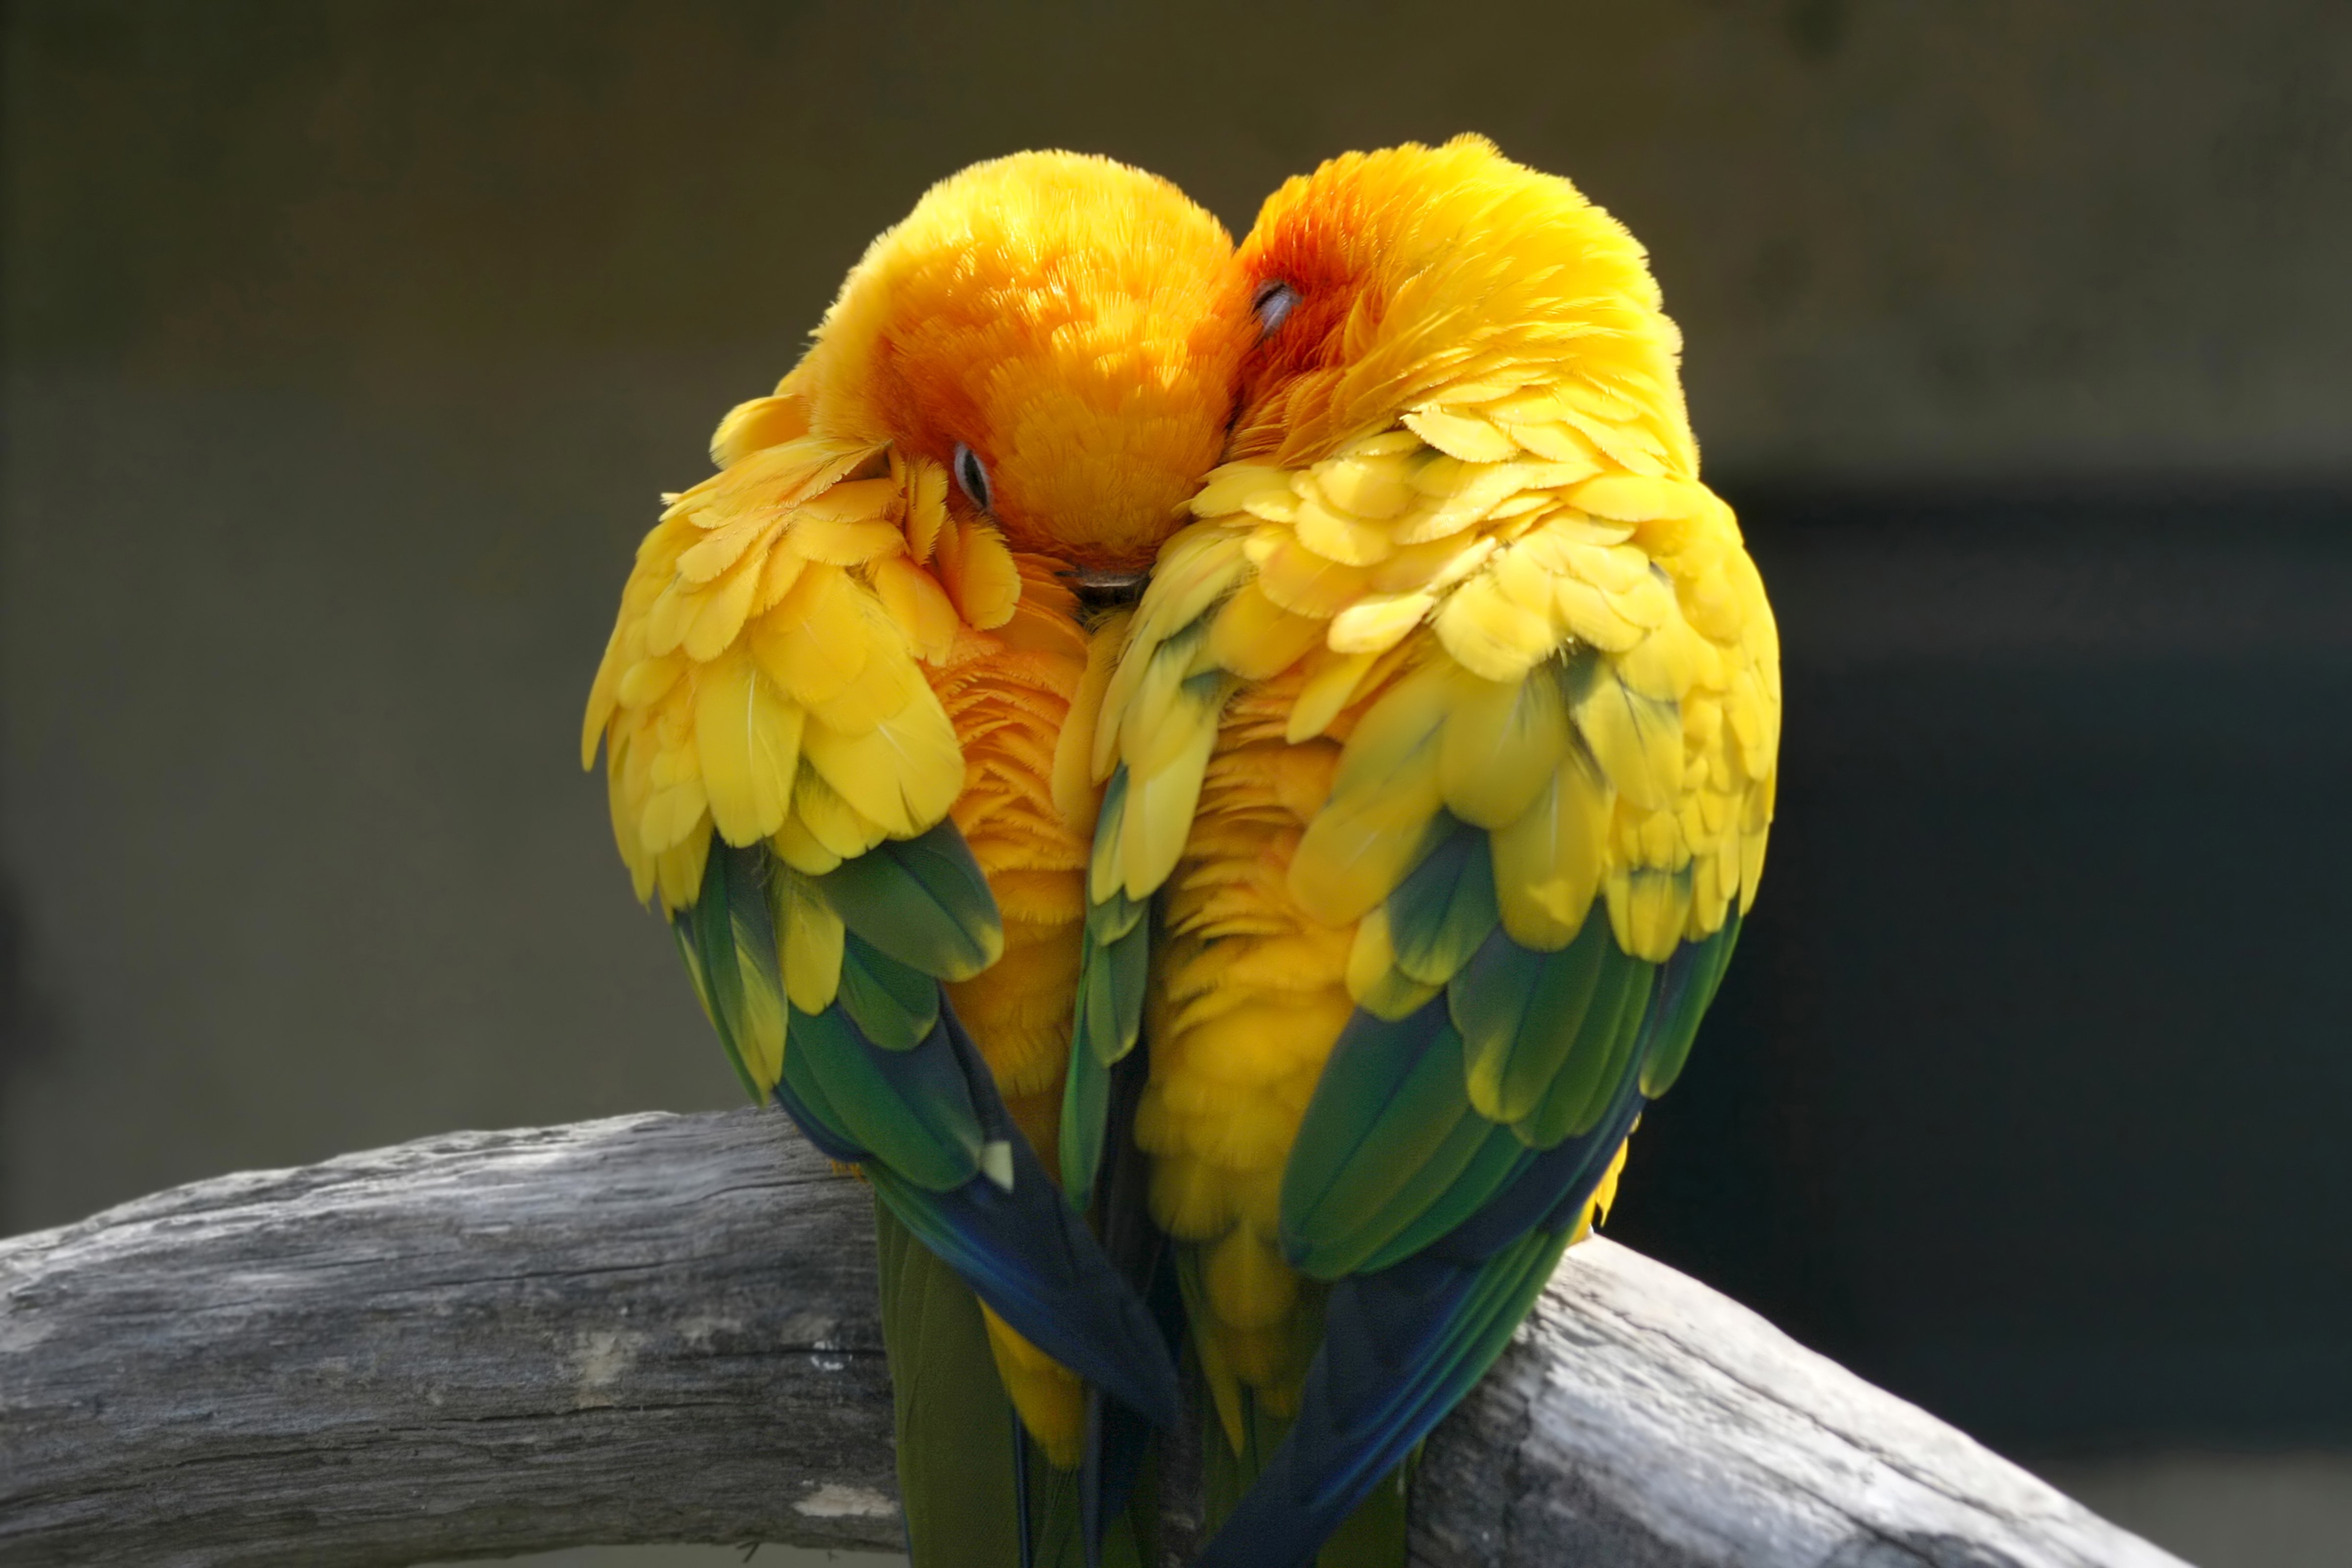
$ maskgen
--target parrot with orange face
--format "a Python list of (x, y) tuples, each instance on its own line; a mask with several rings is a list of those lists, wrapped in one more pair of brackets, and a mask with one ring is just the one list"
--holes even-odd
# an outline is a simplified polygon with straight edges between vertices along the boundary
[(1177, 1376), (1160, 1327), (1055, 1184), (1058, 1121), (1087, 907), (1083, 877), (1097, 805), (1085, 721), (1109, 667), (1097, 601), (1139, 580), (1223, 443), (1251, 316), (1224, 229), (1165, 182), (1100, 158), (1038, 153), (978, 165), (937, 185), (857, 263), (801, 361), (773, 392), (730, 412), (711, 443), (716, 474), (675, 497), (639, 548), (587, 707), (583, 765), (604, 746), (614, 834), (640, 898), (659, 901), (709, 1019), (750, 1093), (780, 1103), (817, 1147), (860, 1170), (876, 1191), (885, 1329), (898, 1409), (901, 1492), (919, 1564), (1073, 1561), (1076, 1507), (1040, 1502), (1083, 1458), (1087, 1386), (1160, 1426), (1177, 1419)]
[(1271, 196), (1237, 257), (1258, 321), (1225, 461), (1191, 502), (1197, 521), (1166, 543), (1104, 689), (1089, 762), (1105, 786), (1088, 874), (1087, 934), (1059, 1147), (1067, 1191), (1083, 1198), (1123, 1142), (1111, 1086), (1140, 1041), (1149, 1064), (1130, 1136), (1150, 1160), (1149, 1212), (1174, 1243), (1192, 1346), (1213, 1409), (1203, 1440), (1213, 1536), (1202, 1568), (1391, 1568), (1404, 1562), (1404, 1463), (1500, 1353), (1564, 1253), (1610, 1200), (1636, 1118), (1679, 1074), (1754, 896), (1773, 809), (1780, 699), (1775, 622), (1729, 510), (1702, 484), (1676, 369), (1680, 342), (1636, 241), (1573, 187), (1465, 139), (1338, 158)]

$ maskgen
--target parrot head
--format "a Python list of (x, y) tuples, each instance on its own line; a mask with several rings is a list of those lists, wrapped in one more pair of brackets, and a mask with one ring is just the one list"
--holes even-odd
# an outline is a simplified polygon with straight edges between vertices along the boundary
[(1334, 158), (1309, 174), (1290, 179), (1267, 199), (1237, 256), (1259, 340), (1244, 360), (1229, 460), (1269, 457), (1286, 465), (1320, 460), (1349, 440), (1385, 429), (1436, 386), (1494, 376), (1498, 395), (1565, 365), (1656, 405), (1688, 439), (1675, 366), (1680, 336), (1664, 315), (1643, 249), (1627, 230), (1565, 180), (1511, 162), (1483, 136), (1464, 135), (1435, 147), (1413, 144)]
[(1201, 474), (1216, 463), (1230, 418), (1239, 359), (1250, 338), (1248, 300), (1232, 266), (1232, 239), (1218, 222), (1167, 182), (1100, 156), (1033, 152), (977, 164), (933, 186), (907, 218), (872, 243), (818, 330), (809, 355), (782, 390), (807, 397), (810, 428), (821, 434), (890, 441), (906, 457), (933, 460), (951, 476), (948, 504), (954, 516), (992, 520), (1013, 548), (1110, 573), (1141, 569), (1176, 525)]

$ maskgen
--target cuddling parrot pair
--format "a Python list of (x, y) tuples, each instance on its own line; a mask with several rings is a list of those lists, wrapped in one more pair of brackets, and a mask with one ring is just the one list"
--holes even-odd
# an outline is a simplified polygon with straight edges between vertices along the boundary
[(1340, 157), (1276, 192), (1242, 245), (1168, 183), (1097, 157), (1030, 153), (978, 165), (939, 184), (859, 261), (796, 368), (718, 427), (713, 476), (675, 497), (638, 550), (585, 717), (583, 762), (604, 745), (614, 834), (640, 898), (659, 900), (699, 997), (746, 1088), (872, 1184), (909, 1546), (918, 1565), (1157, 1563), (1151, 1434), (1200, 1419), (1210, 1568), (1402, 1565), (1407, 1471), (1418, 1444), (1498, 1356), (1562, 1255), (1609, 1202), (1636, 1118), (1678, 1075), (1755, 892), (1772, 811), (1780, 695), (1774, 621), (1729, 510), (1702, 484), (1677, 376), (1678, 340), (1636, 241), (1573, 188), (1469, 138)]

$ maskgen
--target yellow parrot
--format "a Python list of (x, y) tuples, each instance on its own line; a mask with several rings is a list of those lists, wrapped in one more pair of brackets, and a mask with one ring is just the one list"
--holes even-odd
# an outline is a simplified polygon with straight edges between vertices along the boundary
[(1498, 1355), (1570, 1244), (1610, 1199), (1635, 1118), (1678, 1074), (1756, 889), (1773, 808), (1780, 701), (1776, 626), (1730, 510), (1703, 485), (1676, 372), (1680, 342), (1636, 241), (1567, 182), (1510, 163), (1481, 138), (1340, 157), (1272, 195), (1238, 254), (1259, 321), (1226, 461), (1191, 503), (1197, 521), (1166, 544), (1104, 694), (1091, 765), (1107, 784), (1089, 868), (1088, 940), (1061, 1145), (1066, 1187), (1086, 1194), (1106, 1147), (1109, 1068), (1143, 1038), (1149, 1075), (1131, 1128), (1150, 1162), (1150, 1214), (1175, 1241), (1192, 1343), (1214, 1405), (1206, 1443), (1213, 1536), (1202, 1568), (1403, 1563), (1403, 1461)]
[(1108, 645), (1090, 657), (1091, 600), (1139, 581), (1223, 442), (1251, 319), (1225, 230), (1168, 183), (1099, 157), (1033, 153), (977, 165), (935, 186), (853, 269), (804, 356), (773, 392), (727, 414), (711, 443), (717, 474), (674, 497), (639, 548), (586, 710), (583, 765), (604, 750), (614, 834), (640, 898), (659, 900), (708, 1015), (750, 1093), (779, 1102), (821, 1150), (860, 1169), (877, 1192), (885, 1328), (898, 1408), (901, 1491), (918, 1563), (974, 1564), (1067, 1558), (1076, 1509), (1051, 1502), (1033, 1459), (1064, 1472), (1081, 1459), (1087, 1383), (1161, 1426), (1175, 1420), (1180, 1393), (1162, 1332), (1050, 1178), (1086, 911), (1083, 875), (1096, 810), (1085, 719), (1108, 671)]

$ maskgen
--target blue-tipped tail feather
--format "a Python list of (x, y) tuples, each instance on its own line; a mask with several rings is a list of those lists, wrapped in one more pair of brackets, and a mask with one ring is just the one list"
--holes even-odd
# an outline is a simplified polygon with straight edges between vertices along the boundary
[(1013, 1125), (978, 1050), (944, 999), (930, 1036), (908, 1052), (886, 1052), (855, 1038), (879, 1074), (919, 1076), (949, 1093), (950, 1074), (971, 1108), (981, 1169), (957, 1185), (936, 1190), (873, 1158), (873, 1150), (842, 1134), (837, 1109), (813, 1105), (800, 1094), (791, 1058), (816, 1020), (794, 1012), (785, 1079), (777, 1086), (776, 1100), (817, 1145), (836, 1159), (860, 1163), (878, 1195), (913, 1235), (966, 1280), (975, 1293), (1032, 1344), (1158, 1426), (1172, 1426), (1181, 1407), (1175, 1371), (1157, 1322), (1057, 1191), (1023, 1134)]

